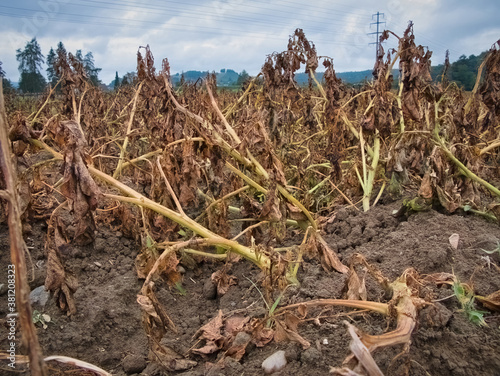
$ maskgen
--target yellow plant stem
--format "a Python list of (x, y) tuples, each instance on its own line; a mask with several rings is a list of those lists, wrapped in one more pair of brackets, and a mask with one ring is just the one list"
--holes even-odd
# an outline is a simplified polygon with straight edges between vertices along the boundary
[(130, 203), (150, 209), (174, 221), (183, 227), (187, 228), (206, 239), (206, 243), (212, 245), (219, 246), (235, 253), (245, 258), (254, 263), (263, 270), (270, 269), (270, 260), (265, 254), (258, 254), (252, 249), (242, 245), (234, 241), (226, 239), (212, 232), (194, 221), (188, 217), (184, 217), (176, 212), (161, 205), (137, 193), (126, 186), (120, 188), (119, 185), (113, 184), (110, 180), (111, 177), (97, 170), (93, 171), (89, 169), (89, 171), (100, 179), (112, 184), (126, 194), (138, 196), (139, 197), (129, 197), (107, 194), (104, 195), (108, 198)]
[(496, 141), (498, 142), (495, 142), (482, 149), (481, 148), (480, 155), (482, 155), (498, 147), (500, 147), (500, 141)]
[[(488, 182), (481, 178), (475, 174), (464, 165), (461, 161), (456, 158), (453, 154), (446, 146), (444, 142), (439, 135), (440, 125), (439, 127), (438, 108), (439, 102), (435, 102), (435, 116), (434, 139), (435, 141), (440, 147), (450, 161), (454, 163), (465, 176), (474, 181), (478, 183), (486, 188), (495, 195), (500, 197), (500, 190)], [(427, 121), (429, 121), (427, 116)]]
[(237, 175), (243, 180), (250, 186), (258, 191), (262, 192), (262, 193), (267, 195), (268, 191), (268, 190), (263, 187), (242, 172), (238, 169), (226, 161), (226, 167), (228, 167), (231, 171)]
[(248, 96), (251, 90), (255, 84), (256, 79), (262, 75), (262, 73), (260, 73), (255, 77), (254, 77), (243, 94), (238, 100), (235, 104), (234, 104), (228, 109), (224, 110), (225, 114), (224, 113), (225, 117), (229, 117), (231, 115), (238, 105), (242, 103), (244, 99)]
[(233, 140), (237, 146), (242, 143), (241, 142), (241, 141), (236, 133), (222, 113), (219, 108), (211, 90), (210, 85), (206, 84), (207, 91), (211, 100), (212, 105), (217, 114), (224, 125), (226, 130)]
[[(33, 119), (30, 121), (32, 125), (35, 122), (41, 112), (48, 103), (50, 99), (50, 98), (58, 85), (59, 85), (62, 79), (62, 77), (50, 90), (46, 100), (45, 100), (44, 104), (43, 104), (35, 115)], [(28, 121), (31, 116), (31, 114), (28, 118)]]
[(150, 152), (138, 157), (123, 163), (121, 167), (122, 170), (129, 166), (134, 164), (140, 161), (146, 161), (146, 160), (155, 156), (163, 153), (165, 149), (166, 149), (172, 146), (188, 141), (202, 142), (206, 140), (205, 139), (201, 137), (195, 137), (191, 138), (183, 138), (172, 142), (166, 145), (164, 149), (160, 149)]
[(368, 169), (364, 149), (365, 145), (363, 137), (362, 128), (360, 128), (360, 142), (362, 157), (363, 177), (360, 176), (359, 172), (356, 167), (356, 172), (364, 193), (362, 203), (363, 201), (363, 209), (366, 213), (370, 208), (370, 199), (373, 188), (373, 185), (377, 167), (378, 165), (380, 149), (380, 139), (378, 135), (378, 130), (374, 134), (374, 141), (372, 161), (369, 172)]
[(205, 252), (193, 249), (186, 248), (182, 250), (182, 252), (199, 256), (212, 258), (217, 259), (225, 259), (227, 258), (227, 254), (217, 254)]
[(127, 127), (126, 132), (126, 136), (121, 150), (118, 164), (115, 171), (113, 175), (114, 178), (118, 177), (121, 172), (125, 154), (129, 141), (129, 132), (130, 134), (137, 106), (138, 97), (142, 88), (143, 82), (141, 82), (138, 87), (134, 96), (132, 109)]
[[(258, 254), (252, 249), (242, 245), (234, 241), (226, 239), (210, 231), (193, 220), (151, 200), (109, 175), (99, 170), (92, 166), (88, 166), (89, 172), (100, 180), (113, 186), (129, 197), (107, 194), (104, 195), (109, 198), (124, 202), (128, 202), (139, 206), (148, 208), (174, 221), (183, 227), (187, 228), (206, 239), (207, 244), (219, 246), (235, 253), (236, 253), (254, 263), (260, 268), (267, 271), (271, 266), (270, 259), (265, 255), (260, 253)], [(52, 153), (55, 158), (62, 160), (63, 156), (41, 141), (31, 139), (32, 144), (43, 148)]]
[(374, 302), (368, 301), (346, 300), (340, 299), (317, 299), (309, 301), (293, 304), (286, 306), (280, 308), (275, 311), (275, 316), (279, 314), (288, 310), (303, 307), (308, 308), (306, 307), (333, 306), (340, 306), (368, 310), (379, 313), (386, 316), (389, 314), (389, 305), (385, 303)]

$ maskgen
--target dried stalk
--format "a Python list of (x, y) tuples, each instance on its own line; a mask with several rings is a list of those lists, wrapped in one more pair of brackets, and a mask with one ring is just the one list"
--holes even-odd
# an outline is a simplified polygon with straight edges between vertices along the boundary
[(160, 157), (158, 157), (156, 161), (157, 166), (162, 177), (163, 178), (171, 197), (172, 197), (177, 208), (177, 209), (182, 216), (186, 216), (186, 215), (178, 199), (169, 182), (164, 172), (160, 163)]
[(241, 140), (240, 139), (220, 110), (216, 102), (209, 84), (207, 83), (206, 85), (207, 91), (211, 100), (212, 105), (220, 119), (223, 123), (225, 127), (226, 130), (231, 137), (235, 143), (234, 147), (236, 147), (241, 144)]
[(224, 115), (225, 117), (229, 117), (231, 115), (238, 105), (242, 103), (243, 101), (248, 95), (255, 84), (256, 80), (263, 74), (259, 73), (256, 77), (254, 77), (250, 83), (245, 91), (235, 104), (233, 104), (230, 108), (225, 110), (225, 114)]
[[(435, 117), (435, 125), (433, 134), (434, 140), (440, 147), (450, 161), (454, 163), (463, 174), (470, 179), (478, 183), (486, 188), (495, 195), (500, 197), (500, 190), (488, 182), (481, 178), (475, 174), (464, 165), (461, 161), (456, 158), (453, 154), (446, 146), (444, 142), (439, 135), (440, 126), (439, 125), (438, 108), (439, 102), (436, 102), (434, 107)], [(426, 117), (427, 124), (429, 122), (428, 115)]]
[[(143, 207), (150, 209), (166, 217), (206, 239), (207, 244), (216, 245), (238, 254), (254, 263), (261, 269), (266, 270), (270, 268), (271, 264), (269, 257), (263, 254), (255, 252), (253, 249), (242, 245), (236, 242), (224, 238), (212, 232), (190, 218), (155, 202), (139, 193), (126, 185), (92, 166), (88, 166), (89, 172), (102, 181), (116, 188), (129, 197), (107, 194), (105, 194), (106, 197), (124, 202), (128, 202)], [(44, 143), (38, 140), (30, 139), (31, 143), (42, 148), (52, 153), (55, 158), (62, 159), (62, 155), (54, 150)]]
[(378, 131), (375, 132), (374, 137), (374, 141), (372, 162), (368, 172), (368, 170), (365, 153), (365, 142), (363, 136), (362, 128), (360, 128), (359, 136), (362, 158), (363, 176), (362, 178), (356, 166), (356, 172), (364, 193), (362, 203), (363, 201), (363, 208), (366, 213), (370, 208), (370, 199), (373, 188), (374, 180), (379, 159), (380, 151), (380, 139), (378, 135)]
[(126, 167), (127, 167), (136, 163), (140, 161), (144, 161), (157, 155), (161, 154), (167, 149), (172, 146), (179, 144), (188, 140), (193, 141), (201, 142), (205, 140), (204, 138), (200, 137), (193, 137), (193, 138), (186, 139), (188, 138), (183, 138), (172, 142), (166, 145), (164, 149), (160, 149), (153, 151), (150, 152), (138, 157), (123, 163), (121, 167), (122, 172)]
[[(49, 102), (50, 98), (58, 85), (59, 85), (62, 79), (62, 77), (50, 90), (48, 95), (47, 98), (44, 103), (37, 112), (31, 122), (32, 125), (36, 120), (41, 112)], [(31, 114), (28, 118), (28, 120), (31, 118)]]
[(134, 96), (132, 109), (127, 127), (126, 132), (126, 136), (121, 150), (118, 164), (115, 171), (113, 175), (114, 178), (117, 178), (121, 172), (124, 158), (125, 154), (129, 141), (129, 132), (130, 134), (137, 106), (138, 97), (142, 88), (143, 82), (141, 82), (138, 87)]
[(19, 321), (21, 325), (23, 345), (28, 348), (30, 362), (31, 374), (35, 376), (44, 376), (48, 375), (47, 369), (43, 359), (41, 349), (39, 344), (35, 326), (32, 320), (32, 311), (29, 299), (30, 290), (27, 278), (27, 269), (25, 259), (27, 257), (28, 251), (22, 235), (22, 224), (20, 216), (19, 199), (17, 189), (17, 176), (11, 161), (11, 156), (10, 143), (8, 137), (8, 128), (5, 111), (3, 92), (3, 83), (0, 81), (0, 167), (4, 178), (5, 190), (0, 192), (0, 196), (8, 202), (8, 219), (11, 255), (11, 259), (14, 266), (16, 307), (19, 314)]

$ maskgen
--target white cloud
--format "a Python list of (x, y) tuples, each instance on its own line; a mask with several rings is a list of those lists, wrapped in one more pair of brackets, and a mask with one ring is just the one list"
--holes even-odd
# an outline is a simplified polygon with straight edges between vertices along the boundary
[[(15, 50), (22, 47), (35, 34), (45, 54), (61, 40), (69, 51), (80, 49), (93, 52), (97, 66), (102, 68), (101, 79), (107, 83), (113, 80), (116, 70), (120, 75), (135, 69), (137, 48), (149, 44), (159, 66), (163, 57), (169, 58), (173, 73), (192, 69), (216, 71), (222, 68), (230, 68), (239, 71), (244, 69), (254, 75), (259, 71), (268, 54), (286, 49), (289, 35), (298, 27), (303, 28), (307, 37), (315, 43), (319, 54), (334, 58), (335, 69), (339, 71), (372, 69), (376, 47), (368, 44), (374, 41), (374, 35), (366, 35), (376, 29), (370, 28), (371, 14), (383, 11), (387, 27), (397, 34), (402, 34), (409, 20), (413, 20), (417, 43), (428, 45), (433, 52), (436, 64), (444, 60), (444, 51), (449, 47), (453, 60), (462, 55), (478, 54), (489, 48), (500, 35), (497, 18), (500, 5), (497, 0), (478, 0), (474, 2), (461, 0), (388, 0), (375, 3), (369, 0), (334, 2), (326, 0), (304, 3), (277, 0), (266, 4), (260, 1), (246, 0), (193, 0), (165, 2), (153, 0), (146, 3), (136, 0), (123, 3), (113, 0), (85, 7), (78, 7), (68, 0), (59, 0), (59, 10), (47, 12), (50, 22), (44, 24), (40, 18), (36, 30), (27, 26), (34, 23), (34, 16), (43, 11), (40, 5), (44, 0), (18, 0), (8, 6), (35, 10), (31, 12), (4, 8), (0, 10), (20, 17), (0, 16), (0, 31), (7, 42), (0, 45), (0, 59), (9, 77), (16, 82), (18, 77)], [(394, 47), (397, 43), (394, 38), (383, 47)], [(88, 16), (103, 17), (93, 19)]]

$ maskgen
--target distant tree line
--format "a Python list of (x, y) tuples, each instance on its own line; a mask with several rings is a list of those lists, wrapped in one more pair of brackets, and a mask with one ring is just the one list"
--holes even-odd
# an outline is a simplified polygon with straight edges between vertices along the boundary
[[(16, 58), (19, 63), (20, 80), (18, 86), (18, 90), (24, 93), (36, 93), (44, 91), (48, 83), (53, 87), (59, 80), (56, 68), (61, 59), (66, 59), (70, 56), (80, 62), (91, 85), (98, 86), (102, 84), (99, 75), (101, 68), (96, 67), (92, 52), (83, 53), (80, 49), (73, 54), (67, 52), (62, 42), (58, 43), (56, 49), (51, 47), (46, 57), (42, 53), (40, 46), (35, 37), (31, 41), (27, 42), (24, 48), (16, 50)], [(453, 81), (466, 90), (472, 90), (474, 86), (478, 69), (488, 52), (484, 52), (477, 56), (471, 55), (467, 58), (464, 54), (456, 61), (450, 64), (446, 74), (448, 81)], [(240, 74), (230, 69), (223, 69), (216, 74), (218, 84), (222, 86), (234, 86), (241, 87), (250, 77), (244, 69)], [(172, 84), (176, 85), (186, 81), (195, 81), (205, 77), (209, 72), (193, 71), (189, 71), (172, 75)], [(342, 79), (347, 83), (353, 84), (371, 79), (371, 70), (359, 72), (342, 72), (337, 75)], [(132, 72), (127, 73), (121, 78), (116, 71), (115, 80), (108, 87), (115, 90), (122, 86), (133, 84), (136, 79), (136, 74)], [(433, 80), (437, 81), (442, 79), (444, 68), (444, 64), (430, 67)], [(0, 76), (3, 82), (4, 89), (13, 90), (13, 85), (5, 76), (6, 74), (2, 67), (2, 63), (0, 60)], [(307, 80), (306, 75), (298, 73), (295, 78), (300, 85)], [(47, 62), (46, 75), (42, 74), (42, 65)], [(318, 72), (317, 78), (322, 79), (322, 73)], [(397, 79), (397, 71), (395, 71), (395, 79)]]
[[(67, 60), (70, 55), (82, 64), (86, 76), (89, 83), (95, 86), (99, 86), (101, 82), (98, 76), (101, 69), (96, 67), (92, 52), (89, 52), (84, 55), (82, 50), (77, 50), (74, 55), (67, 52), (62, 42), (58, 43), (56, 50), (51, 47), (46, 59), (42, 53), (41, 48), (35, 37), (25, 45), (24, 49), (18, 49), (16, 52), (16, 58), (19, 64), (18, 68), (20, 75), (18, 90), (23, 93), (36, 93), (43, 92), (49, 83), (52, 87), (59, 81), (56, 66), (62, 59)], [(1, 67), (0, 61), (0, 75), (3, 79), (4, 87), (12, 88), (11, 82), (5, 78), (5, 73)], [(45, 62), (47, 63), (46, 76), (42, 73), (42, 67)]]
[[(487, 54), (486, 51), (477, 56), (471, 54), (468, 58), (464, 55), (460, 56), (458, 60), (450, 64), (447, 74), (447, 80), (456, 82), (459, 86), (468, 91), (472, 90), (475, 84), (478, 69)], [(439, 81), (442, 77), (444, 69), (444, 64), (431, 67), (431, 75), (434, 81)]]

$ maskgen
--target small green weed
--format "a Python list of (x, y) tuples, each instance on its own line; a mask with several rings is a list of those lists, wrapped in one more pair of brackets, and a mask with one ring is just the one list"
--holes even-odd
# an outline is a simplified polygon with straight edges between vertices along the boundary
[(487, 325), (484, 319), (484, 314), (488, 312), (476, 310), (474, 305), (475, 297), (473, 292), (471, 288), (466, 284), (461, 283), (455, 275), (455, 279), (453, 285), (453, 291), (459, 302), (463, 311), (464, 311), (470, 321), (475, 324), (479, 326), (487, 326)]

